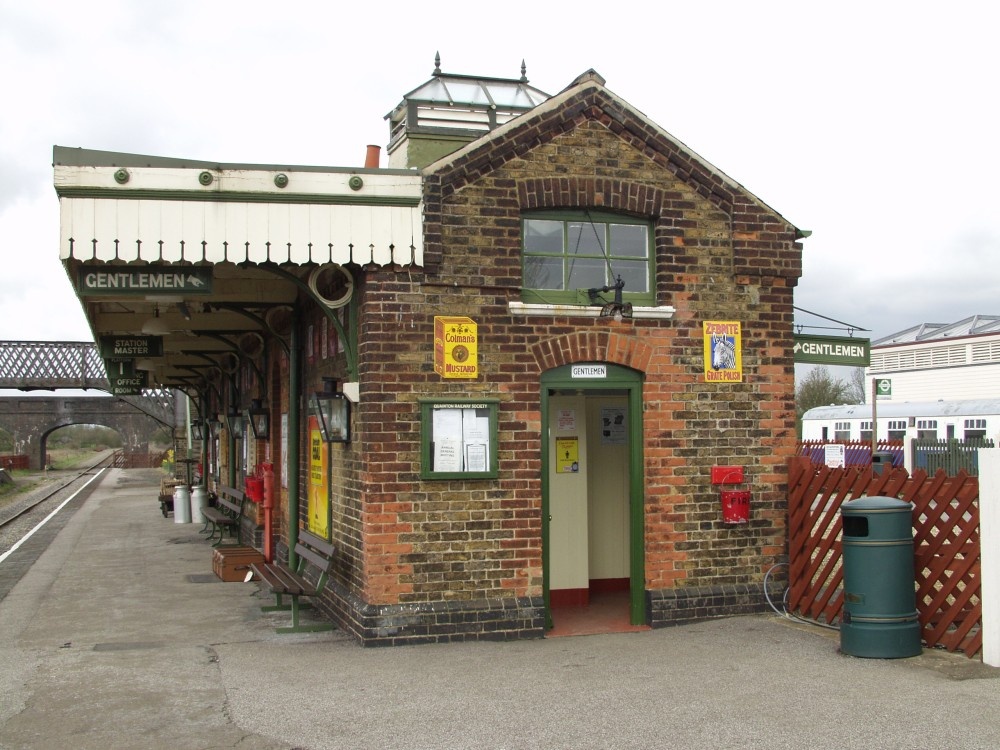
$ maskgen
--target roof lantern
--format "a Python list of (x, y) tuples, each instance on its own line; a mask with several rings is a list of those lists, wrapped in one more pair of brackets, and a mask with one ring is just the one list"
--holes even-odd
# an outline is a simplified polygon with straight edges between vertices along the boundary
[(526, 65), (522, 59), (520, 78), (511, 79), (450, 74), (442, 72), (440, 54), (436, 53), (432, 78), (403, 96), (402, 100), (385, 118), (390, 123), (389, 166), (395, 168), (422, 168), (546, 101), (551, 96), (528, 84)]

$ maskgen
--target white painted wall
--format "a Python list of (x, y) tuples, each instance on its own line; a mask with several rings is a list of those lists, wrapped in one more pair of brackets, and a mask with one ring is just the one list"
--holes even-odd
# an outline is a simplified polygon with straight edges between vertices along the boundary
[(611, 397), (593, 396), (587, 399), (588, 449), (590, 468), (588, 476), (589, 548), (589, 579), (616, 579), (629, 577), (629, 445), (602, 438), (602, 407), (618, 407), (628, 416), (628, 397)]
[(979, 450), (979, 472), (980, 494), (979, 498), (981, 565), (982, 584), (981, 589), (983, 640), (983, 662), (991, 666), (1000, 667), (1000, 448)]
[[(550, 589), (587, 589), (589, 585), (588, 564), (588, 465), (586, 403), (584, 396), (554, 397), (549, 399), (549, 506), (550, 512), (549, 541)], [(577, 473), (558, 473), (556, 447), (558, 437), (576, 437), (578, 441), (580, 469)], [(572, 427), (560, 428), (560, 411), (566, 415), (562, 421), (564, 425), (569, 422), (572, 414)]]

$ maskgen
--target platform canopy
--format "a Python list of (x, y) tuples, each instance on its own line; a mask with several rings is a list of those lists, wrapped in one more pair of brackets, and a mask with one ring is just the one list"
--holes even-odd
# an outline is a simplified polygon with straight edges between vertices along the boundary
[(226, 164), (60, 147), (54, 149), (54, 185), (60, 201), (60, 257), (82, 304), (95, 339), (156, 336), (163, 353), (135, 360), (152, 375), (149, 385), (181, 387), (197, 379), (205, 367), (222, 366), (236, 354), (257, 349), (261, 340), (287, 322), (287, 315), (304, 293), (322, 299), (339, 296), (350, 279), (341, 270), (371, 266), (422, 266), (421, 177), (413, 170), (270, 165)]

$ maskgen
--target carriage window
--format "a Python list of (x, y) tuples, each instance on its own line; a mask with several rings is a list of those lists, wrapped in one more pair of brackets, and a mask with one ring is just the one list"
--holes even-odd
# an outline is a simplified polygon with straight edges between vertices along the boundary
[(986, 437), (986, 419), (966, 419), (964, 422), (964, 439), (982, 439)]
[(917, 439), (937, 439), (938, 435), (938, 424), (937, 420), (917, 420)]
[(888, 423), (888, 440), (904, 440), (906, 435), (906, 420), (890, 420)]
[(636, 304), (653, 304), (652, 233), (647, 221), (628, 216), (587, 211), (573, 212), (546, 212), (527, 215), (522, 222), (523, 262), (522, 300), (534, 302), (590, 305), (614, 301), (615, 291), (596, 293), (597, 299), (587, 291), (614, 286), (619, 278), (623, 284), (622, 299)]
[(862, 421), (860, 427), (860, 438), (862, 442), (870, 442), (872, 438), (872, 423), (869, 421)]
[(849, 441), (851, 438), (850, 422), (835, 422), (834, 439), (838, 441)]

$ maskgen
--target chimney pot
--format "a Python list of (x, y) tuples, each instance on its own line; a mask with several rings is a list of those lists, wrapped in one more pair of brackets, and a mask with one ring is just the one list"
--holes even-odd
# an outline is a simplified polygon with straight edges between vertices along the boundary
[(380, 146), (376, 145), (368, 145), (364, 164), (365, 168), (372, 168), (376, 169), (379, 168), (380, 152)]

